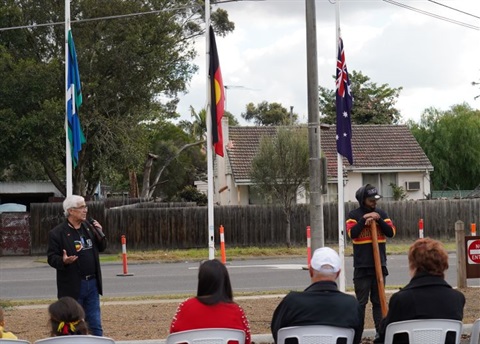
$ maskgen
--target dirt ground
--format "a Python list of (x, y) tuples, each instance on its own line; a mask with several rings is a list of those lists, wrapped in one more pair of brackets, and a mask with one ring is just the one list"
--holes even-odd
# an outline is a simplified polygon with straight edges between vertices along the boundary
[[(166, 338), (172, 318), (180, 301), (176, 300), (150, 300), (148, 301), (137, 301), (120, 304), (111, 302), (102, 304), (102, 316), (105, 335), (118, 340), (141, 340)], [(6, 329), (13, 332), (19, 338), (34, 341), (48, 336), (47, 322), (48, 316), (46, 306), (27, 309), (22, 307), (5, 309)], [(270, 333), (270, 322), (274, 310), (281, 300), (279, 296), (273, 297), (260, 297), (238, 298), (237, 302), (242, 306), (249, 320), (252, 334), (265, 334)], [(464, 312), (464, 324), (470, 324), (480, 317), (480, 288), (459, 289), (465, 294), (467, 300)], [(371, 313), (367, 306), (365, 329), (373, 328)], [(372, 338), (364, 338), (363, 344), (372, 343)], [(386, 294), (388, 299), (391, 294)]]

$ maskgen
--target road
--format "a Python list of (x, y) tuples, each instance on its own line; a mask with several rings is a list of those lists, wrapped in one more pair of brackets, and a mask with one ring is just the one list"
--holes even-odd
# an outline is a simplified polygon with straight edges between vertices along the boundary
[[(123, 276), (123, 268), (121, 263), (102, 263), (102, 269), (104, 288), (104, 296), (111, 297), (120, 297), (177, 294), (192, 294), (196, 292), (197, 282), (198, 262), (161, 263), (156, 262), (148, 263), (130, 263), (127, 271), (134, 276)], [(260, 259), (238, 260), (226, 263), (232, 282), (234, 292), (249, 292), (291, 290), (303, 290), (310, 282), (308, 271), (303, 269), (306, 265), (306, 260), (302, 258)], [(26, 264), (20, 268), (15, 259), (10, 257), (2, 257), (0, 264), (0, 299), (6, 300), (23, 299), (52, 299), (56, 297), (55, 270), (46, 264), (40, 263)], [(386, 280), (387, 286), (402, 286), (409, 282), (407, 255), (388, 256), (388, 266), (390, 274)], [(446, 279), (452, 286), (456, 286), (456, 254), (449, 254), (449, 260), (450, 268), (447, 272)], [(345, 257), (345, 279), (347, 288), (352, 287), (352, 257)], [(468, 286), (480, 286), (480, 279), (468, 279)]]

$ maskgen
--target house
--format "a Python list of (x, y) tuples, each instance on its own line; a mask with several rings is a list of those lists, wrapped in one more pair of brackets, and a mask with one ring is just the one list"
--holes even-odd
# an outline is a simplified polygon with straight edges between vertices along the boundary
[[(343, 158), (344, 166), (344, 191), (345, 201), (351, 201), (356, 202), (355, 193), (358, 188), (367, 183), (375, 185), (385, 200), (394, 200), (392, 184), (402, 188), (406, 193), (406, 199), (412, 200), (425, 199), (430, 193), (430, 174), (433, 170), (432, 164), (406, 125), (352, 125), (352, 144), (354, 164), (350, 166), (347, 160)], [(216, 156), (215, 163), (214, 180), (216, 199), (216, 204), (227, 205), (239, 205), (258, 204), (263, 201), (255, 192), (250, 176), (250, 167), (262, 137), (267, 135), (272, 136), (276, 134), (278, 127), (242, 126), (228, 127), (224, 121), (223, 130), (223, 140), (226, 152), (224, 158)], [(334, 125), (328, 130), (322, 130), (320, 135), (321, 141), (321, 154), (327, 158), (327, 169), (328, 191), (324, 201), (338, 201), (337, 177), (336, 131)]]
[(52, 198), (63, 196), (59, 190), (49, 181), (15, 181), (13, 182), (0, 182), (0, 204), (9, 203), (16, 203), (25, 205), (29, 211), (30, 203), (40, 203), (47, 202)]

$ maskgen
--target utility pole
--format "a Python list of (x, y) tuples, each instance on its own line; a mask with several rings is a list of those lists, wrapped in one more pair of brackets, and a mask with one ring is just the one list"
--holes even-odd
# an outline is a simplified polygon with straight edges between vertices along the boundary
[(306, 35), (307, 69), (307, 86), (308, 108), (308, 134), (310, 158), (309, 168), (310, 190), (310, 215), (311, 237), (311, 244), (313, 251), (317, 248), (324, 247), (324, 226), (323, 207), (321, 187), (321, 159), (319, 111), (318, 78), (317, 49), (316, 18), (315, 0), (305, 0), (306, 6)]

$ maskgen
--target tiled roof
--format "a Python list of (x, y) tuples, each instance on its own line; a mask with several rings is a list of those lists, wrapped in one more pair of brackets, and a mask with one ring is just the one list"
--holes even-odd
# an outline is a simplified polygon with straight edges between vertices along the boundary
[[(352, 141), (354, 165), (350, 166), (345, 158), (344, 165), (346, 170), (396, 170), (426, 170), (433, 170), (433, 166), (415, 139), (406, 125), (352, 125)], [(265, 135), (274, 136), (278, 127), (244, 126), (229, 127), (229, 138), (227, 146), (227, 152), (235, 182), (251, 180), (249, 175), (252, 160), (257, 151), (261, 137)], [(337, 161), (335, 136), (336, 132), (334, 125), (328, 130), (321, 130), (321, 149), (327, 160), (327, 169), (328, 177), (337, 177)]]

